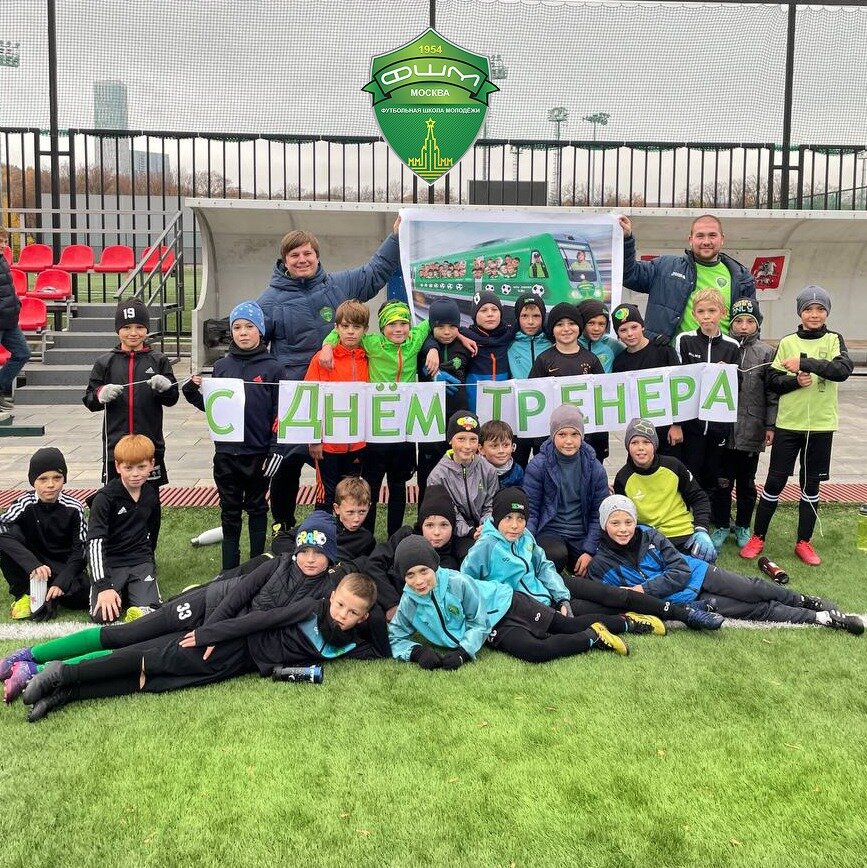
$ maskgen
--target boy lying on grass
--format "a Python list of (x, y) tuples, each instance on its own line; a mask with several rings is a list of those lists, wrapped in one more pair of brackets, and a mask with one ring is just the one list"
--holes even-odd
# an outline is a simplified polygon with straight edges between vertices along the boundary
[[(538, 663), (582, 653), (595, 648), (612, 650), (621, 655), (628, 655), (628, 647), (618, 634), (626, 632), (627, 622), (622, 615), (597, 615), (572, 618), (500, 582), (480, 582), (456, 571), (439, 567), (439, 558), (432, 545), (421, 536), (409, 536), (400, 542), (395, 553), (395, 564), (406, 583), (397, 611), (388, 628), (393, 657), (417, 663), (423, 668), (453, 670), (474, 659), (484, 642), (528, 662)], [(444, 654), (413, 640), (416, 632), (433, 645), (446, 649)]]
[[(264, 676), (285, 665), (307, 665), (346, 656), (358, 659), (374, 659), (388, 656), (389, 649), (384, 630), (379, 637), (363, 629), (376, 598), (376, 587), (370, 578), (353, 572), (342, 579), (327, 599), (304, 598), (286, 607), (251, 613), (206, 625), (188, 633), (178, 632), (112, 651), (52, 661), (30, 680), (23, 692), (23, 701), (30, 706), (27, 721), (36, 722), (70, 702), (145, 692), (161, 692), (214, 683), (255, 671)], [(44, 658), (51, 643), (33, 647), (34, 656)]]
[(480, 538), (470, 550), (460, 568), (462, 573), (480, 581), (500, 582), (546, 606), (552, 607), (567, 616), (623, 615), (627, 622), (627, 632), (665, 634), (662, 619), (681, 621), (693, 629), (719, 629), (724, 619), (718, 614), (688, 605), (663, 601), (649, 594), (639, 593), (627, 588), (617, 588), (584, 579), (574, 579), (568, 587), (527, 528), (529, 501), (524, 491), (516, 486), (502, 489), (493, 499), (493, 516), (485, 521)]
[(860, 635), (865, 630), (860, 617), (840, 612), (837, 604), (823, 598), (799, 594), (780, 585), (757, 578), (745, 577), (680, 553), (671, 542), (655, 529), (638, 524), (635, 504), (624, 495), (611, 495), (600, 505), (600, 523), (603, 529), (599, 549), (590, 566), (591, 578), (615, 586), (626, 587), (671, 601), (689, 604), (698, 600), (726, 617), (764, 621), (816, 624)]
[(205, 585), (195, 587), (168, 601), (160, 608), (130, 623), (90, 628), (29, 648), (18, 649), (0, 662), (0, 676), (4, 681), (4, 698), (7, 703), (14, 700), (43, 665), (52, 661), (104, 656), (115, 650), (135, 646), (178, 633), (202, 629), (227, 620), (251, 616), (247, 623), (257, 623), (257, 618), (269, 610), (284, 609), (302, 600), (327, 598), (335, 588), (343, 569), (334, 567), (336, 552), (334, 519), (326, 513), (316, 510), (298, 527), (296, 555), (264, 560), (257, 558)]

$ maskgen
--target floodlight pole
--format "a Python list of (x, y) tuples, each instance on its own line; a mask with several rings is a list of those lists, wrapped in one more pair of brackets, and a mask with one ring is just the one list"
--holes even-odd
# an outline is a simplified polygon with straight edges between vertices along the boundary
[[(561, 149), (558, 143), (555, 155), (555, 160), (553, 168), (553, 175), (550, 186), (550, 194), (551, 204), (559, 204), (561, 199), (560, 182)], [(563, 106), (556, 106), (548, 110), (547, 115), (547, 120), (555, 125), (555, 138), (559, 144), (561, 130), (561, 126), (568, 121), (568, 109)]]
[[(493, 54), (490, 59), (490, 79), (493, 81), (506, 79), (508, 76), (508, 70), (500, 54)], [(488, 146), (485, 146), (483, 157), (482, 172), (484, 181), (488, 181), (490, 169), (490, 150)], [(482, 128), (481, 139), (487, 139), (488, 129), (487, 111), (486, 118)]]
[[(58, 113), (57, 80), (56, 4), (56, 0), (47, 0), (48, 53), (49, 67), (49, 128), (51, 173), (51, 223), (54, 230), (60, 229), (60, 183)], [(61, 235), (56, 231), (51, 234), (55, 261), (59, 260)], [(41, 163), (37, 159), (36, 190), (41, 193)], [(40, 226), (43, 218), (40, 214)]]
[(597, 125), (602, 126), (606, 126), (610, 118), (610, 114), (606, 112), (599, 112), (582, 117), (582, 121), (589, 122), (592, 126), (592, 138), (594, 146), (591, 152), (590, 204), (592, 204), (595, 197), (595, 143), (597, 139)]
[[(786, 49), (786, 60), (784, 84), (784, 98), (780, 170), (781, 168), (780, 201), (779, 207), (787, 210), (789, 206), (791, 128), (793, 104), (793, 85), (795, 42), (796, 14), (796, 2), (788, 2), (788, 19)], [(801, 208), (801, 199), (800, 190), (802, 186), (799, 182), (799, 193), (796, 207)], [(773, 193), (771, 189), (769, 199), (773, 201)], [(797, 169), (800, 175), (800, 164)]]

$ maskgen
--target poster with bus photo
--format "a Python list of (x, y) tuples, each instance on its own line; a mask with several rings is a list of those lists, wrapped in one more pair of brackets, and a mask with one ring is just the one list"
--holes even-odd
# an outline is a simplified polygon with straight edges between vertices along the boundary
[(620, 303), (622, 291), (622, 232), (615, 215), (571, 213), (562, 211), (548, 213), (530, 209), (495, 210), (454, 207), (445, 210), (407, 209), (401, 211), (401, 264), (409, 303), (417, 319), (425, 319), (432, 299), (445, 296), (457, 300), (464, 325), (469, 325), (471, 307), (479, 291), (494, 291), (502, 301), (506, 322), (513, 321), (514, 300), (529, 291), (539, 296), (548, 310), (561, 301), (578, 304), (588, 298), (603, 301), (609, 309)]

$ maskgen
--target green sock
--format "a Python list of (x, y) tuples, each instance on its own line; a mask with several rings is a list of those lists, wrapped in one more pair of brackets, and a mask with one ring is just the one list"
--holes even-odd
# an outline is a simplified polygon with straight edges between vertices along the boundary
[[(94, 659), (110, 655), (112, 650), (101, 650), (91, 652), (70, 658), (65, 659), (63, 663), (67, 665), (73, 665), (86, 660)], [(37, 671), (42, 672), (47, 664), (37, 664)]]
[(55, 660), (64, 660), (97, 651), (103, 650), (100, 638), (102, 627), (92, 627), (33, 646), (30, 652), (37, 663), (45, 663)]

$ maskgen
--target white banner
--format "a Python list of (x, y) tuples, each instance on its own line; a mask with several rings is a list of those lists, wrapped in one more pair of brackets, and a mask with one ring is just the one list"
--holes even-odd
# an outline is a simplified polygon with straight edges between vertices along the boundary
[(245, 434), (244, 412), (245, 408), (245, 386), (243, 380), (231, 378), (207, 378), (202, 381), (202, 389), (206, 418), (211, 439), (216, 442), (243, 442)]
[[(704, 363), (625, 373), (478, 383), (478, 416), (483, 422), (495, 418), (509, 422), (517, 436), (537, 437), (547, 436), (550, 413), (564, 402), (580, 407), (586, 419), (586, 432), (623, 429), (632, 418), (643, 417), (660, 426), (696, 418), (712, 421), (735, 422), (737, 411), (737, 366)], [(280, 381), (277, 442), (289, 444), (305, 444), (321, 442), (433, 442), (445, 440), (445, 386), (441, 383), (322, 383), (299, 381)], [(224, 413), (217, 417), (225, 428), (228, 419)], [(220, 407), (231, 399), (221, 395)], [(232, 417), (232, 424), (238, 426), (237, 415)], [(218, 380), (219, 385), (236, 381)], [(243, 403), (239, 421), (243, 425)]]

